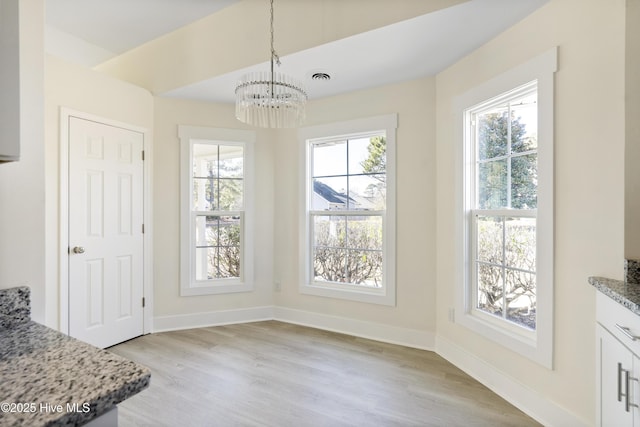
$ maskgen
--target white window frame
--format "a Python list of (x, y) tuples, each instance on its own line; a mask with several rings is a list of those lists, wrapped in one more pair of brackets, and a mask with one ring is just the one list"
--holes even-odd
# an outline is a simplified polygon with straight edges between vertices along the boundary
[[(396, 173), (396, 140), (397, 114), (386, 115), (302, 128), (299, 131), (301, 167), (300, 176), (300, 193), (302, 202), (300, 224), (300, 282), (299, 291), (303, 294), (350, 300), (368, 303), (395, 306), (396, 302)], [(386, 139), (386, 210), (382, 213), (383, 221), (383, 287), (374, 289), (356, 285), (343, 284), (337, 285), (312, 280), (313, 267), (311, 258), (312, 253), (310, 201), (313, 196), (310, 174), (311, 146), (313, 140), (336, 138), (351, 138), (362, 136), (369, 136), (375, 134), (384, 134)]]
[[(456, 170), (456, 191), (458, 195), (456, 249), (460, 267), (456, 272), (456, 286), (455, 321), (477, 333), (548, 368), (553, 370), (553, 358), (554, 228), (554, 125), (554, 74), (557, 69), (557, 51), (556, 47), (474, 88), (457, 98), (454, 103), (454, 115), (461, 119), (456, 128), (457, 153)], [(504, 320), (488, 315), (475, 307), (476, 285), (473, 270), (475, 266), (472, 258), (474, 242), (474, 202), (471, 197), (475, 194), (475, 156), (470, 145), (471, 138), (470, 113), (469, 112), (533, 81), (537, 81), (538, 107), (538, 190), (536, 211), (520, 212), (527, 215), (536, 214), (536, 331), (531, 331)]]
[[(180, 139), (180, 178), (180, 291), (180, 296), (189, 296), (244, 292), (248, 292), (254, 290), (253, 257), (254, 176), (254, 152), (255, 132), (252, 131), (179, 125), (178, 130), (178, 135)], [(223, 145), (238, 145), (243, 147), (244, 153), (243, 184), (243, 209), (234, 213), (242, 217), (240, 250), (241, 254), (241, 273), (239, 278), (235, 278), (204, 280), (195, 280), (195, 221), (196, 213), (192, 209), (192, 148), (194, 144), (206, 142)]]

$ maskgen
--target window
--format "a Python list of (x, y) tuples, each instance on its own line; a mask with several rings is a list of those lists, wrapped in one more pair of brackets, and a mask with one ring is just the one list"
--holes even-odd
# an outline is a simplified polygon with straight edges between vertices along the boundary
[(463, 208), (460, 217), (463, 238), (460, 253), (465, 267), (460, 278), (460, 290), (457, 307), (462, 314), (455, 320), (477, 332), (548, 367), (552, 366), (553, 284), (553, 73), (556, 68), (556, 48), (488, 82), (460, 97), (457, 109), (463, 118), (461, 167)]
[(395, 237), (395, 131), (396, 115), (303, 129), (300, 134), (304, 142), (304, 198), (303, 241), (305, 263), (302, 292), (311, 294), (391, 305), (395, 304)]
[(537, 185), (537, 82), (534, 81), (504, 95), (495, 100), (467, 111), (468, 126), (470, 130), (468, 143), (473, 161), (470, 165), (469, 179), (476, 182), (470, 185), (471, 199), (471, 277), (474, 306), (476, 310), (510, 322), (527, 330), (536, 331), (536, 229)]
[(179, 131), (182, 146), (181, 159), (181, 296), (247, 291), (252, 289), (251, 245), (251, 202), (252, 142), (254, 138), (253, 132), (180, 126)]

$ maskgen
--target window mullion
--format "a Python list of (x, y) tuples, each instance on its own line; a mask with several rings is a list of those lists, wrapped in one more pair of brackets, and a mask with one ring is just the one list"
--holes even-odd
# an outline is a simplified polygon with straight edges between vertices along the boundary
[(346, 176), (347, 186), (346, 191), (347, 201), (346, 199), (347, 205), (347, 210), (351, 210), (351, 203), (349, 198), (350, 192), (350, 180), (349, 159), (349, 147), (350, 143), (348, 138), (345, 145), (346, 147)]
[(384, 217), (385, 212), (377, 210), (358, 211), (338, 210), (310, 210), (308, 215), (319, 216), (332, 216), (339, 215), (347, 217), (355, 216), (370, 217)]
[(349, 224), (349, 217), (345, 217), (345, 237), (344, 242), (345, 242), (343, 250), (345, 254), (344, 275), (345, 280), (348, 284), (350, 281), (348, 268), (349, 262), (349, 252), (350, 254), (349, 247), (350, 247), (348, 230)]
[(478, 119), (476, 114), (472, 114), (472, 130), (473, 140), (471, 141), (473, 157), (471, 163), (473, 170), (470, 175), (473, 180), (471, 187), (473, 190), (472, 199), (471, 201), (473, 208), (478, 208), (479, 180), (479, 169), (478, 164), (479, 152), (478, 154), (479, 146), (478, 148), (479, 130), (477, 124)]
[(507, 112), (508, 116), (507, 117), (507, 157), (506, 162), (507, 160), (507, 207), (510, 208), (512, 207), (512, 146), (512, 121), (511, 123), (512, 109), (511, 102), (509, 102)]
[[(219, 209), (221, 205), (220, 202), (220, 149), (220, 145), (218, 145), (217, 148), (217, 153), (216, 174), (216, 178), (215, 180), (216, 184), (215, 193), (216, 205), (216, 209)], [(218, 259), (217, 255), (215, 259)], [(212, 191), (214, 190), (212, 187)]]
[[(349, 255), (350, 253), (349, 248), (350, 246), (348, 228), (349, 230), (349, 217), (345, 216), (344, 218), (345, 222), (345, 231), (344, 246), (343, 250), (345, 255), (344, 270), (343, 276), (346, 283), (350, 283), (351, 279), (349, 276), (349, 272), (348, 268), (349, 264)], [(352, 207), (350, 197), (350, 176), (349, 163), (350, 148), (349, 150), (350, 142), (347, 137), (346, 144), (346, 180), (347, 184), (346, 193), (346, 201), (348, 210), (350, 211)]]
[(501, 217), (502, 227), (502, 273), (502, 282), (503, 306), (502, 315), (504, 319), (506, 319), (507, 307), (506, 290), (507, 292), (506, 277), (506, 240), (507, 236), (506, 229), (506, 222), (505, 217)]
[(537, 216), (537, 209), (472, 209), (471, 211), (474, 215), (485, 216), (513, 217), (536, 218)]
[[(315, 215), (309, 211), (307, 227), (309, 235), (309, 239), (306, 245), (306, 252), (310, 253), (309, 261), (310, 259), (310, 264), (306, 271), (306, 278), (310, 283), (314, 281), (315, 276), (314, 269), (314, 262), (316, 255), (316, 247), (314, 243), (316, 239), (315, 234)], [(311, 197), (307, 197), (307, 198), (311, 204)], [(311, 160), (311, 164), (313, 164), (312, 159)], [(310, 209), (311, 205), (307, 207)]]

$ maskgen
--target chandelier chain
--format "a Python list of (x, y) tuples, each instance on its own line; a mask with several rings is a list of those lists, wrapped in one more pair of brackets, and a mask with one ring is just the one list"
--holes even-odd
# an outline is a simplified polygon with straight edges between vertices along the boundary
[(270, 39), (271, 45), (271, 69), (273, 74), (273, 66), (274, 60), (277, 65), (280, 66), (280, 59), (275, 49), (274, 44), (274, 0), (270, 0), (270, 31), (271, 41)]

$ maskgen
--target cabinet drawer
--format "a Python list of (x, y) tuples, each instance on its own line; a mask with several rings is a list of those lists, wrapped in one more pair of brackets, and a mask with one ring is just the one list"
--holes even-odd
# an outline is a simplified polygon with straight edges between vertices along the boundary
[(604, 294), (596, 292), (596, 321), (605, 328), (636, 355), (640, 355), (640, 316), (625, 307)]

